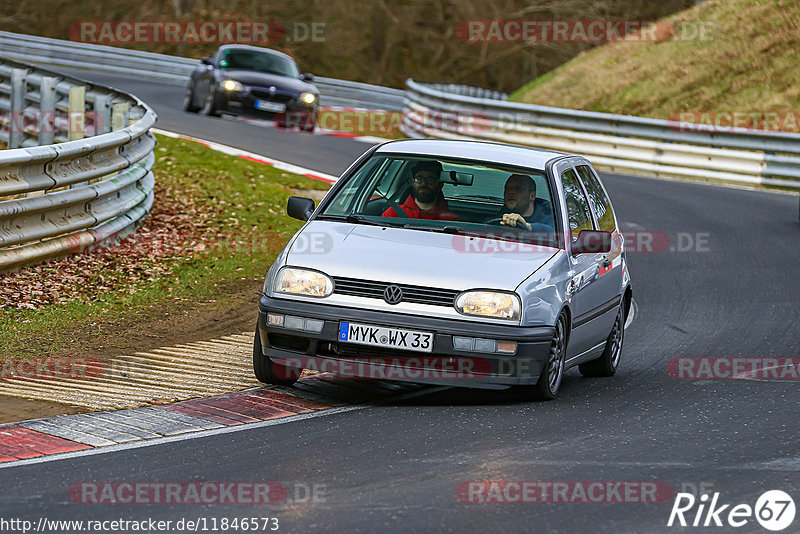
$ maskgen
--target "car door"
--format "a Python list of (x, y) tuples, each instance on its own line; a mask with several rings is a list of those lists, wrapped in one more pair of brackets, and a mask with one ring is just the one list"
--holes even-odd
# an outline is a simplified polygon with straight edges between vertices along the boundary
[[(566, 291), (572, 314), (571, 331), (566, 360), (587, 356), (587, 352), (597, 347), (601, 334), (604, 341), (611, 327), (611, 323), (606, 330), (603, 307), (611, 297), (598, 283), (601, 277), (600, 270), (605, 259), (605, 254), (599, 253), (572, 254), (568, 245), (567, 250), (570, 268)], [(589, 200), (573, 165), (560, 169), (560, 179), (564, 196), (566, 223), (570, 242), (576, 241), (580, 231), (597, 229)]]
[[(610, 232), (612, 236), (612, 243), (610, 252), (601, 255), (597, 284), (598, 288), (607, 297), (607, 301), (611, 301), (622, 295), (623, 263), (623, 237), (617, 226), (616, 218), (610, 200), (595, 171), (588, 162), (576, 162), (576, 170), (586, 193), (595, 221), (595, 225), (598, 230)], [(613, 318), (616, 316), (616, 308), (609, 310)]]

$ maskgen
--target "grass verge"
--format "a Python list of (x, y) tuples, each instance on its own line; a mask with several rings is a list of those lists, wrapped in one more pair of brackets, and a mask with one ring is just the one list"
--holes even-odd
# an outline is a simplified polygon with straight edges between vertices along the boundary
[(311, 190), (323, 193), (330, 185), (213, 151), (195, 142), (158, 136), (155, 171), (157, 187), (154, 207), (141, 231), (109, 249), (86, 253), (0, 276), (0, 359), (52, 356), (89, 356), (101, 359), (163, 345), (251, 329), (255, 324), (257, 300), (264, 274), (289, 237), (302, 225), (284, 214), (287, 196)]
[(694, 7), (666, 18), (660, 24), (654, 40), (616, 42), (603, 45), (576, 57), (549, 73), (531, 82), (511, 95), (513, 101), (560, 107), (703, 123), (708, 121), (704, 113), (711, 113), (711, 122), (721, 121), (720, 126), (730, 126), (730, 114), (740, 114), (745, 127), (800, 132), (800, 71), (796, 67), (800, 58), (798, 30), (800, 26), (800, 3), (785, 0), (707, 0)]

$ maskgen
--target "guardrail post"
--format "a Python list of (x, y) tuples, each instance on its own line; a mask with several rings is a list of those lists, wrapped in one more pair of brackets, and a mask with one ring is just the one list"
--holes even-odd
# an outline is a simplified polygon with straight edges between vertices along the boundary
[(11, 74), (9, 131), (8, 149), (21, 148), (24, 138), (24, 121), (23, 117), (25, 106), (27, 87), (27, 75), (28, 71), (25, 69), (13, 69)]
[[(79, 140), (85, 138), (85, 98), (86, 90), (85, 86), (74, 86), (69, 88), (68, 132), (68, 141)], [(69, 189), (80, 187), (88, 184), (90, 182), (82, 182), (70, 185)]]
[(95, 97), (94, 104), (94, 135), (112, 132), (111, 117), (112, 112), (111, 105), (113, 95), (107, 94), (109, 95), (99, 95)]
[(39, 134), (38, 141), (39, 145), (48, 145), (53, 143), (55, 131), (55, 116), (56, 86), (59, 78), (45, 76), (41, 78), (40, 93), (40, 111), (38, 123)]
[(79, 140), (84, 138), (85, 134), (85, 96), (86, 90), (85, 86), (74, 86), (69, 88), (68, 133), (68, 141)]
[(129, 124), (129, 105), (126, 101), (125, 103), (117, 103), (112, 105), (111, 120), (111, 129), (114, 131), (127, 127)]

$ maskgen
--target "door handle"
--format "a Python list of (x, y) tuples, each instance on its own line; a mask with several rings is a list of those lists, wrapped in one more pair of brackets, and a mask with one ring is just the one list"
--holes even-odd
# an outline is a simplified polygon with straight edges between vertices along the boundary
[(602, 267), (607, 267), (611, 266), (612, 262), (608, 257), (604, 257), (601, 263)]

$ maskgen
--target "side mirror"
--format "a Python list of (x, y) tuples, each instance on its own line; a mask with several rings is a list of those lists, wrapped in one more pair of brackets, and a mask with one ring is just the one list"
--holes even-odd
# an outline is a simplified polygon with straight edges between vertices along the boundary
[(314, 200), (306, 197), (290, 196), (287, 203), (287, 214), (291, 217), (303, 221), (307, 221), (312, 214), (315, 208), (315, 204)]
[(201, 61), (202, 64), (206, 65), (213, 66), (213, 62), (212, 58), (208, 57), (202, 57), (200, 61)]
[(313, 74), (307, 73), (305, 73), (300, 75), (300, 79), (303, 81), (310, 82), (314, 81), (314, 77)]
[(610, 252), (612, 241), (610, 232), (604, 231), (581, 230), (576, 241), (573, 241), (569, 247), (573, 255), (585, 253), (605, 253)]

